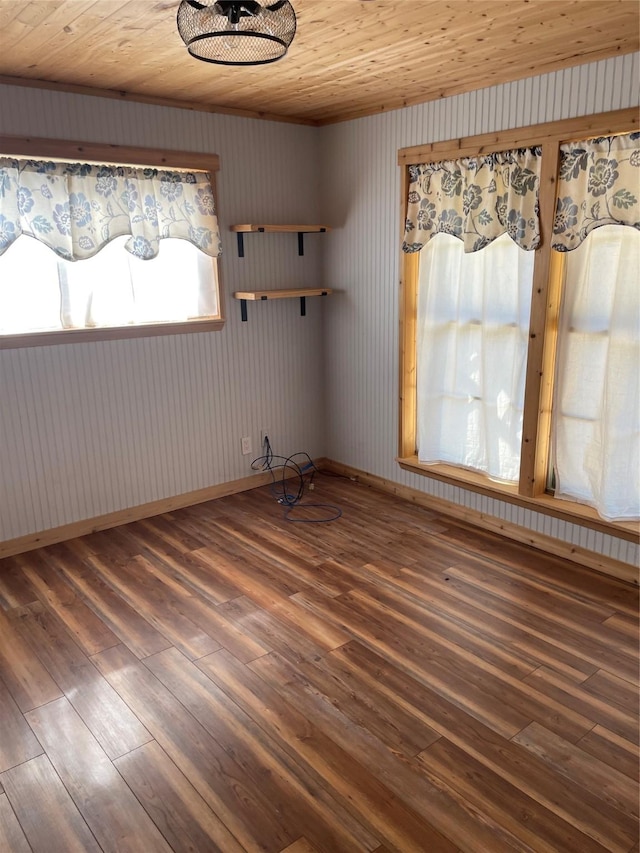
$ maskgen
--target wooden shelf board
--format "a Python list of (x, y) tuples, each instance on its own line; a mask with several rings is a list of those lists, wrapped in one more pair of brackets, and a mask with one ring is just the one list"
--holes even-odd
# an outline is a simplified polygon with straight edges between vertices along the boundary
[(290, 289), (270, 290), (248, 291), (235, 292), (233, 295), (235, 299), (251, 301), (257, 301), (275, 299), (296, 298), (303, 297), (328, 295), (332, 293), (332, 289), (326, 288), (308, 288), (304, 289)]
[(295, 225), (285, 224), (281, 225), (265, 224), (236, 224), (229, 227), (232, 232), (239, 232), (248, 233), (252, 232), (279, 233), (306, 233), (327, 232), (331, 230), (330, 226), (320, 225)]

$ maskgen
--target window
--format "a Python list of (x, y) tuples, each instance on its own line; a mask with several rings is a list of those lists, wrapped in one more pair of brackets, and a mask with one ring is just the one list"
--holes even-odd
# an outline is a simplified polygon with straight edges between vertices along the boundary
[(75, 145), (44, 140), (24, 140), (0, 137), (0, 175), (0, 347), (31, 345), (219, 329), (223, 326), (218, 277), (219, 234), (216, 215), (214, 175), (219, 161), (212, 155), (119, 148), (115, 146), (81, 146), (82, 162), (59, 158), (62, 151), (73, 151)]
[(638, 372), (640, 361), (640, 233), (632, 228), (615, 225), (607, 225), (591, 232), (581, 245), (567, 255), (560, 326), (552, 423), (552, 456), (556, 494), (597, 506), (601, 515), (612, 519), (637, 517), (640, 489), (640, 459), (638, 455), (640, 420)]
[[(74, 263), (58, 258), (49, 248), (31, 238), (22, 235), (0, 260), (0, 334), (8, 335), (59, 330), (138, 326), (146, 324), (183, 323), (198, 319), (218, 316), (216, 265), (186, 240), (162, 240), (157, 258), (142, 260), (125, 251), (126, 238), (117, 238), (109, 243), (93, 258)], [(25, 279), (29, 279), (29, 288), (19, 286)]]
[(418, 307), (417, 371), (419, 392), (417, 402), (417, 450), (420, 463), (446, 462), (481, 471), (498, 480), (513, 482), (518, 480), (533, 264), (533, 254), (522, 249), (504, 234), (480, 252), (464, 253), (462, 241), (449, 234), (438, 234), (423, 250), (420, 266)]
[[(401, 295), (401, 405), (399, 463), (405, 468), (542, 511), (628, 537), (636, 535), (635, 526), (622, 520), (638, 516), (638, 485), (627, 469), (638, 440), (638, 252), (639, 232), (627, 226), (637, 222), (638, 142), (627, 135), (638, 125), (634, 109), (616, 113), (402, 150), (406, 222)], [(516, 196), (535, 184), (534, 212), (518, 212), (519, 199), (502, 206), (477, 201), (486, 188), (502, 194), (500, 185), (477, 176), (491, 158), (502, 167), (500, 156), (511, 157), (511, 179), (518, 170)], [(572, 180), (580, 173), (591, 175), (588, 198), (573, 198)], [(540, 229), (524, 248), (512, 242), (515, 232)], [(628, 187), (612, 183), (630, 165), (637, 167)], [(624, 498), (620, 497), (620, 478), (631, 486)], [(495, 226), (487, 210), (503, 227), (485, 236)], [(611, 153), (618, 143), (634, 149)], [(517, 159), (527, 150), (530, 158), (525, 165)], [(596, 285), (605, 270), (606, 288)], [(457, 186), (456, 172), (463, 171), (463, 181)], [(554, 479), (555, 493), (550, 495), (549, 480)], [(609, 359), (603, 366), (603, 348)]]

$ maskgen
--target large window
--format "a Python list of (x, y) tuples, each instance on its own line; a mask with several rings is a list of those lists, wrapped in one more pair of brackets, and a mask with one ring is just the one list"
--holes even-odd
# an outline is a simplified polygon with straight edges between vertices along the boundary
[(417, 452), (419, 461), (425, 463), (446, 462), (483, 472), (498, 480), (512, 482), (518, 481), (533, 265), (533, 253), (524, 251), (504, 234), (480, 252), (464, 253), (461, 241), (452, 235), (441, 233), (421, 251), (418, 303), (417, 375), (419, 391), (417, 401)]
[[(640, 514), (638, 475), (639, 393), (638, 376), (640, 305), (638, 207), (640, 164), (634, 110), (587, 118), (404, 150), (398, 155), (405, 174), (405, 225), (402, 284), (400, 464), (405, 468), (541, 510), (632, 536), (637, 526), (628, 522)], [(484, 174), (487, 162), (496, 174)]]
[(59, 156), (77, 147), (70, 143), (0, 137), (0, 347), (18, 346), (219, 329), (223, 326), (218, 277), (219, 236), (216, 213), (214, 177), (218, 164), (217, 156), (87, 145), (81, 146), (82, 161)]

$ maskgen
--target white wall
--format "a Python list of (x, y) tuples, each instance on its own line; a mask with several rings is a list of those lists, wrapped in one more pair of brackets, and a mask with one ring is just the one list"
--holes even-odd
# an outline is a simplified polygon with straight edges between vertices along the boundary
[(398, 148), (638, 105), (638, 53), (404, 109), (320, 129), (323, 179), (321, 193), (322, 217), (340, 229), (332, 234), (323, 257), (324, 285), (342, 289), (343, 294), (330, 300), (325, 317), (326, 380), (328, 456), (342, 463), (626, 562), (638, 563), (638, 548), (634, 544), (401, 470), (394, 460), (398, 445), (398, 296), (400, 229), (400, 169), (396, 163)]
[(239, 303), (230, 297), (236, 289), (317, 285), (322, 235), (307, 235), (304, 258), (298, 258), (296, 235), (248, 235), (245, 241), (245, 259), (237, 259), (235, 237), (228, 229), (230, 223), (258, 221), (310, 223), (317, 221), (319, 180), (319, 135), (313, 128), (0, 85), (0, 134), (41, 136), (218, 153), (221, 158), (218, 189), (224, 252), (222, 265), (228, 322), (222, 332), (0, 351), (0, 541), (247, 476), (251, 457), (241, 456), (241, 437), (249, 434), (258, 450), (261, 427), (268, 429), (275, 451), (286, 455), (303, 449), (316, 456), (324, 454), (322, 387), (322, 299), (307, 300), (307, 318), (300, 318), (298, 300), (249, 305), (249, 323), (240, 323)]

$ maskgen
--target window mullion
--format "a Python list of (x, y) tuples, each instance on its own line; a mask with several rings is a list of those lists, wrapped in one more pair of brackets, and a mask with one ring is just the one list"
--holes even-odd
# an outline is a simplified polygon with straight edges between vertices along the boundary
[(561, 266), (551, 248), (551, 240), (554, 216), (560, 144), (560, 138), (545, 140), (542, 149), (542, 164), (539, 201), (540, 215), (541, 245), (536, 251), (534, 270), (524, 406), (519, 493), (528, 497), (540, 495), (545, 491), (549, 448), (549, 428), (551, 412), (555, 334), (551, 328), (554, 314), (557, 325), (557, 303), (559, 299)]
[(552, 250), (549, 269), (546, 325), (541, 376), (539, 421), (536, 439), (535, 476), (533, 496), (542, 495), (548, 487), (551, 456), (551, 421), (555, 384), (559, 318), (564, 279), (566, 255)]
[[(400, 394), (398, 446), (399, 458), (413, 457), (416, 453), (417, 443), (417, 305), (420, 253), (405, 254), (401, 253), (400, 288), (399, 382)], [(406, 166), (402, 169), (401, 192), (401, 209), (400, 233), (404, 232), (406, 217), (405, 203), (409, 185), (409, 170)]]
[(415, 455), (417, 444), (417, 321), (417, 308), (419, 269), (419, 253), (404, 256), (403, 273), (401, 284), (402, 315), (403, 320), (400, 338), (400, 367), (401, 375), (400, 379), (401, 395), (400, 405), (399, 456), (402, 458)]

